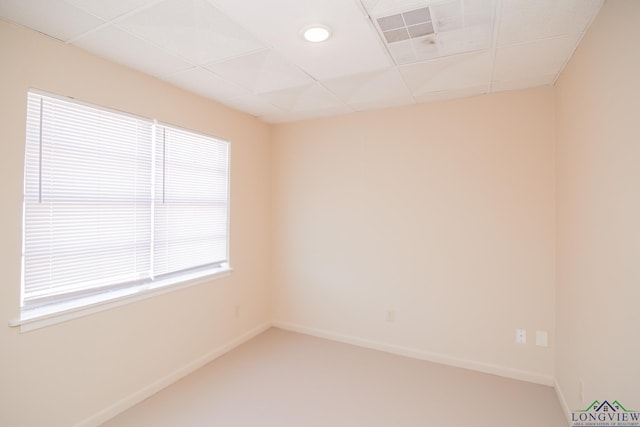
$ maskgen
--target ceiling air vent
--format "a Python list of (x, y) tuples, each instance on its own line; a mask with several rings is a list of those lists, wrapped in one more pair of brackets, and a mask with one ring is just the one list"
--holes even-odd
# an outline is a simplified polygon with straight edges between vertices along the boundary
[(402, 9), (389, 10), (390, 5), (403, 2), (396, 0), (379, 0), (378, 4), (385, 5), (384, 9), (371, 6), (367, 10), (383, 42), (396, 65), (401, 65), (471, 52), (486, 51), (490, 48), (494, 30), (494, 14), (497, 0), (440, 0), (436, 2), (424, 0), (410, 0), (413, 5), (410, 10)]
[(434, 33), (434, 29), (430, 12), (428, 7), (422, 8), (392, 15), (381, 17), (376, 20), (385, 39), (389, 44), (428, 35)]

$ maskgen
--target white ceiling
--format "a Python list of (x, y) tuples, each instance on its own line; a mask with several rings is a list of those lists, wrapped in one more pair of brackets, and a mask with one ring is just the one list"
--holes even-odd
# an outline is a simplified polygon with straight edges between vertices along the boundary
[[(465, 97), (495, 92), (553, 84), (605, 0), (0, 0), (0, 16), (111, 60), (141, 71), (271, 122), (283, 122), (344, 113)], [(324, 24), (334, 31), (328, 42), (313, 44), (302, 39), (301, 30), (312, 24)]]

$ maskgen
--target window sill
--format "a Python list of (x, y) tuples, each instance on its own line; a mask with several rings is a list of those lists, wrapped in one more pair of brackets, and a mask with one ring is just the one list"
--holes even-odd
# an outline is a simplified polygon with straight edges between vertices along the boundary
[(144, 286), (103, 293), (64, 303), (52, 305), (29, 311), (22, 311), (19, 318), (9, 322), (9, 327), (19, 327), (21, 333), (42, 328), (128, 304), (168, 293), (177, 290), (199, 285), (215, 279), (229, 276), (233, 270), (229, 267), (224, 267), (189, 276), (177, 278)]

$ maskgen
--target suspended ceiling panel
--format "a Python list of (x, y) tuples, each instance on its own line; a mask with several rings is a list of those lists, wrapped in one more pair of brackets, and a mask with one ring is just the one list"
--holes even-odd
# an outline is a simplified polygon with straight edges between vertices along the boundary
[(83, 34), (105, 23), (105, 21), (62, 0), (32, 0), (28, 1), (0, 0), (0, 17), (20, 24), (63, 41), (67, 41), (78, 35)]
[[(313, 78), (320, 81), (357, 73), (391, 67), (391, 61), (383, 48), (366, 15), (356, 0), (278, 0), (260, 1), (216, 0), (215, 2), (233, 19), (240, 22), (291, 62), (296, 64)], [(310, 25), (323, 23), (331, 27), (334, 34), (327, 43), (311, 44), (303, 39), (301, 31)]]
[(112, 61), (125, 63), (131, 67), (154, 76), (165, 76), (193, 67), (189, 62), (152, 44), (146, 42), (115, 26), (105, 26), (79, 39), (73, 44), (90, 51)]
[(327, 81), (323, 84), (342, 101), (357, 110), (384, 108), (411, 103), (412, 99), (411, 93), (397, 70), (392, 68), (360, 74), (347, 76), (332, 80)]
[[(284, 122), (358, 111), (454, 99), (491, 93), (553, 84), (603, 4), (602, 0), (211, 0), (0, 0), (0, 18), (35, 30), (105, 58), (162, 79), (172, 84), (271, 122)], [(312, 24), (323, 24), (333, 31), (328, 41), (314, 44), (303, 40), (302, 31)]]
[(420, 62), (400, 67), (400, 72), (409, 88), (414, 95), (421, 95), (427, 93), (461, 89), (483, 85), (488, 86), (492, 72), (493, 59), (490, 53), (486, 51), (480, 51), (450, 56)]
[(226, 79), (244, 87), (249, 91), (257, 94), (269, 92), (292, 87), (307, 85), (313, 83), (313, 79), (294, 65), (285, 60), (277, 53), (272, 50), (263, 50), (207, 65), (206, 68)]
[(457, 0), (453, 1), (430, 2), (424, 1), (418, 3), (413, 2), (405, 7), (385, 8), (383, 12), (376, 13), (377, 8), (370, 8), (369, 11), (374, 21), (379, 34), (397, 65), (417, 62), (476, 51), (489, 51), (494, 30), (495, 0)]
[(165, 77), (167, 81), (187, 90), (199, 93), (206, 97), (213, 99), (233, 99), (249, 95), (247, 90), (231, 82), (225, 80), (214, 73), (204, 68), (198, 67), (194, 67), (169, 76)]
[(135, 35), (167, 51), (180, 56), (193, 63), (199, 65), (240, 55), (255, 51), (264, 47), (261, 41), (237, 23), (231, 20), (223, 13), (206, 0), (165, 0), (139, 13), (131, 15), (119, 21), (118, 25)]
[(105, 20), (111, 20), (132, 11), (137, 10), (143, 7), (158, 2), (154, 0), (72, 0), (67, 0), (67, 3), (76, 6), (80, 9), (84, 9), (85, 11)]
[(568, 34), (579, 34), (588, 26), (593, 17), (595, 11), (599, 10), (602, 2), (598, 0), (539, 0), (535, 1), (525, 0), (508, 0), (503, 3), (499, 30), (500, 34), (499, 44), (503, 45), (520, 43)]

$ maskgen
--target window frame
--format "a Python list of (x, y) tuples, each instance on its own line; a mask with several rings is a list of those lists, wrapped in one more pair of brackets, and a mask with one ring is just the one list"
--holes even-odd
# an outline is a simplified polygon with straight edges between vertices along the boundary
[[(77, 105), (153, 123), (152, 134), (156, 135), (156, 127), (168, 128), (213, 140), (226, 146), (226, 219), (225, 242), (226, 262), (215, 264), (210, 267), (183, 272), (176, 272), (157, 280), (129, 283), (123, 286), (116, 284), (98, 290), (67, 299), (59, 298), (51, 303), (30, 308), (24, 306), (25, 285), (24, 281), (25, 267), (24, 263), (26, 232), (26, 182), (27, 166), (26, 161), (27, 131), (25, 126), (24, 144), (25, 152), (23, 167), (23, 176), (22, 225), (20, 289), (20, 309), (18, 318), (9, 322), (10, 327), (19, 326), (21, 332), (25, 332), (119, 306), (184, 288), (209, 282), (213, 279), (228, 276), (232, 272), (230, 256), (231, 200), (231, 151), (232, 145), (228, 140), (202, 132), (196, 131), (139, 115), (121, 111), (36, 89), (28, 89), (26, 100), (33, 94), (72, 103)], [(154, 241), (156, 230), (152, 229), (151, 245)], [(150, 163), (155, 162), (153, 155)]]

